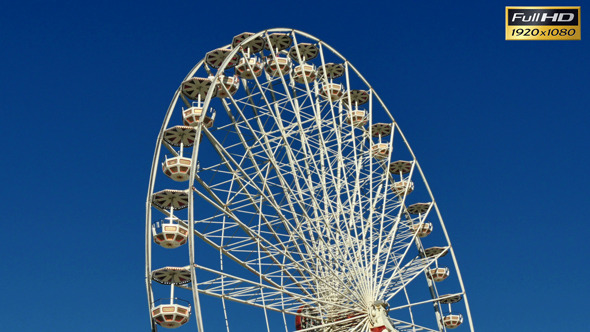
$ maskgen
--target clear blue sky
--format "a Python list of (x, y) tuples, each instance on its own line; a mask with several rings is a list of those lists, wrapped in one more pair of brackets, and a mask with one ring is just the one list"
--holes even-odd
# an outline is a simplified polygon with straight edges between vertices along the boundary
[(504, 41), (504, 7), (508, 5), (581, 5), (574, 2), (558, 0), (546, 3), (523, 0), (518, 2), (428, 1), (387, 2), (252, 1), (248, 2), (144, 1), (140, 2), (14, 1), (0, 5), (0, 130), (5, 146), (0, 168), (3, 227), (1, 246), (2, 331), (148, 331), (149, 325), (144, 282), (144, 206), (155, 140), (172, 94), (188, 71), (207, 51), (226, 44), (238, 33), (276, 27), (290, 27), (311, 33), (334, 47), (357, 67), (386, 102), (414, 149), (440, 207), (457, 254), (470, 301), (477, 331), (590, 331), (587, 316), (589, 237), (588, 207), (590, 130), (590, 47), (583, 29), (583, 41)]

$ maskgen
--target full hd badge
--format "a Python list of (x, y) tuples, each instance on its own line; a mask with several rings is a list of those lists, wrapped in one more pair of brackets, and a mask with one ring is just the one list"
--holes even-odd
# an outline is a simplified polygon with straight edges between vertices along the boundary
[(581, 40), (580, 17), (580, 7), (506, 7), (506, 40)]

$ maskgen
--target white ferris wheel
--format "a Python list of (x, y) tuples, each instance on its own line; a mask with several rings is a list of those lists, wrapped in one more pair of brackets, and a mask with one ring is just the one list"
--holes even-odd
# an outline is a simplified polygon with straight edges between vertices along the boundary
[(304, 32), (290, 29), (272, 29), (257, 33), (243, 33), (234, 37), (229, 45), (208, 52), (187, 75), (173, 96), (157, 139), (146, 203), (146, 283), (152, 332), (164, 328), (240, 331), (359, 331), (366, 332), (474, 330), (456, 258), (438, 208), (418, 162), (394, 118), (375, 91), (348, 60), (324, 42)]

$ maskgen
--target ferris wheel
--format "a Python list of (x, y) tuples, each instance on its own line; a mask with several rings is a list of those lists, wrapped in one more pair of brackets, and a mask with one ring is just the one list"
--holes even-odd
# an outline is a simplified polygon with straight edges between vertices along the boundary
[(207, 52), (177, 88), (157, 138), (146, 204), (146, 283), (152, 332), (166, 327), (202, 331), (359, 331), (366, 332), (474, 330), (458, 263), (437, 205), (418, 162), (393, 116), (374, 90), (349, 61), (323, 41), (303, 32), (290, 29), (272, 29), (257, 33), (241, 33), (229, 45)]

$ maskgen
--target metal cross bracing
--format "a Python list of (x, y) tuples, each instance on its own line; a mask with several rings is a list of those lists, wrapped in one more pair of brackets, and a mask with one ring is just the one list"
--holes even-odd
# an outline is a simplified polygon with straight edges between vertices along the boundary
[[(468, 304), (455, 256), (438, 209), (418, 163), (399, 127), (379, 97), (352, 65), (332, 48), (310, 35), (295, 30), (275, 29), (249, 35), (234, 46), (226, 46), (225, 59), (216, 69), (203, 60), (184, 78), (210, 77), (211, 87), (224, 90), (223, 98), (216, 98), (214, 88), (210, 88), (197, 96), (197, 104), (206, 115), (216, 110), (215, 125), (209, 128), (201, 122), (195, 126), (195, 146), (178, 150), (161, 139), (171, 122), (179, 122), (173, 116), (195, 105), (179, 87), (173, 99), (160, 132), (152, 167), (146, 214), (146, 281), (151, 313), (154, 308), (154, 287), (151, 276), (154, 254), (152, 223), (163, 216), (188, 229), (189, 257), (186, 267), (191, 273), (191, 284), (173, 286), (192, 291), (197, 330), (202, 331), (209, 325), (203, 321), (200, 295), (220, 300), (225, 320), (223, 329), (240, 330), (227, 309), (226, 300), (261, 309), (265, 316), (256, 330), (315, 331), (381, 331), (374, 308), (386, 308), (388, 321), (397, 331), (443, 331), (451, 327), (437, 283), (429, 276), (430, 270), (443, 262), (453, 267), (452, 285), (443, 287), (461, 296), (461, 311), (469, 321), (458, 329), (473, 330)], [(169, 179), (157, 175), (163, 147), (173, 156), (191, 153), (190, 179), (184, 187), (188, 198), (188, 210), (174, 211), (153, 204), (155, 191), (172, 187)], [(233, 95), (221, 81), (230, 74), (235, 55), (242, 59), (236, 64), (250, 76), (241, 79), (239, 88)], [(409, 213), (414, 182), (421, 184), (422, 194), (431, 203), (418, 215)], [(293, 66), (312, 64), (317, 69), (313, 81), (294, 82)], [(428, 220), (439, 224), (437, 243), (421, 237), (419, 229)], [(392, 174), (388, 166), (399, 158), (409, 158), (411, 166), (408, 173)], [(257, 77), (259, 63), (270, 65), (287, 64), (291, 67), (282, 74), (266, 69)], [(361, 110), (367, 115), (363, 122), (351, 124), (351, 112)], [(273, 41), (287, 42), (285, 35), (293, 41), (290, 49), (273, 48)], [(264, 40), (269, 49), (253, 53), (252, 41), (259, 41)], [(366, 91), (362, 106), (351, 90)], [(295, 325), (295, 318), (308, 321), (309, 327)], [(216, 254), (203, 257), (203, 244)], [(151, 318), (153, 330), (166, 325)], [(308, 61), (304, 55), (312, 54), (317, 49), (317, 58)], [(280, 327), (270, 316), (282, 315)], [(379, 128), (389, 128), (385, 134), (375, 135)], [(424, 308), (429, 306), (431, 314), (423, 318)], [(425, 291), (413, 295), (417, 285)], [(432, 245), (441, 247), (431, 252), (426, 249)]]

